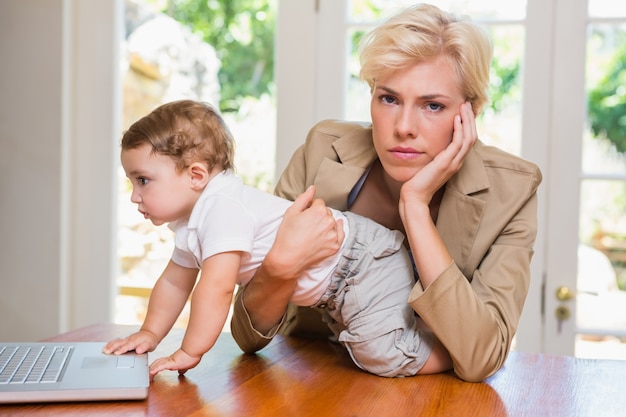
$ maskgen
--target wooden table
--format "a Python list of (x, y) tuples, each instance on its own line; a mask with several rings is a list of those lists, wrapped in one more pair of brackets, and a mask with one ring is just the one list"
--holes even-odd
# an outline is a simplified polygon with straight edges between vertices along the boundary
[[(214, 348), (203, 359), (200, 365), (182, 377), (167, 371), (157, 375), (150, 388), (149, 398), (144, 401), (15, 405), (0, 406), (0, 416), (165, 416), (269, 416), (273, 417), (326, 416), (333, 417), (374, 416), (378, 417), (399, 416), (512, 416), (594, 416), (626, 416), (626, 361), (589, 360), (570, 357), (512, 352), (504, 367), (496, 374), (483, 383), (466, 383), (449, 374), (393, 379), (378, 377), (359, 371), (340, 347), (328, 341), (278, 337), (257, 355), (242, 354), (229, 333), (224, 333)], [(52, 341), (104, 341), (131, 333), (133, 327), (108, 324), (98, 324), (53, 337)], [(150, 358), (173, 352), (182, 340), (183, 331), (175, 328)]]

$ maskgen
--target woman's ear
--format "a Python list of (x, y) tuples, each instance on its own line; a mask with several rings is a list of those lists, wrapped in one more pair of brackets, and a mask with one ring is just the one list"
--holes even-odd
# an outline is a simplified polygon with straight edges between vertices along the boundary
[(207, 184), (210, 178), (208, 170), (205, 164), (198, 162), (193, 162), (187, 169), (190, 178), (190, 182), (192, 189), (197, 190), (203, 190)]

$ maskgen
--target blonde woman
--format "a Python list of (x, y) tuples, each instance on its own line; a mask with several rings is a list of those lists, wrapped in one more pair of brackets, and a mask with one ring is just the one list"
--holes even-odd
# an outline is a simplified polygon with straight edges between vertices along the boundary
[[(416, 274), (416, 282), (406, 301), (436, 338), (427, 365), (453, 370), (463, 380), (480, 381), (496, 372), (505, 362), (521, 316), (530, 281), (530, 266), (537, 229), (537, 190), (542, 178), (537, 165), (478, 141), (475, 119), (488, 101), (487, 93), (492, 41), (481, 27), (467, 19), (454, 16), (431, 5), (416, 5), (395, 15), (365, 36), (360, 53), (362, 78), (371, 88), (371, 126), (339, 121), (323, 121), (312, 128), (303, 146), (297, 150), (278, 182), (275, 193), (295, 202), (286, 214), (275, 243), (254, 278), (237, 295), (231, 328), (234, 338), (245, 352), (254, 352), (264, 347), (278, 331), (288, 334), (319, 333), (319, 318), (290, 306), (289, 299), (296, 277), (306, 268), (337, 249), (337, 227), (327, 227), (329, 216), (322, 201), (332, 207), (357, 213), (405, 234)], [(296, 198), (312, 184), (316, 185), (317, 199), (313, 201), (306, 195)]]

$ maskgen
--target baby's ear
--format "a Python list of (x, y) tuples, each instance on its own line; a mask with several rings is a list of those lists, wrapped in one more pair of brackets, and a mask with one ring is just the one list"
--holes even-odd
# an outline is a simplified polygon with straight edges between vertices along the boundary
[(208, 182), (209, 178), (209, 173), (205, 164), (195, 162), (190, 165), (187, 169), (190, 179), (190, 183), (192, 188), (196, 190), (200, 190), (204, 189)]

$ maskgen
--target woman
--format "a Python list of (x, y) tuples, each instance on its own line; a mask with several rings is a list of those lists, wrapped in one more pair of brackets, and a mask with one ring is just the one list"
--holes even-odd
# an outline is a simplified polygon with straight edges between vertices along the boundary
[(293, 200), (314, 183), (318, 199), (312, 202), (310, 192), (298, 197), (285, 218), (275, 244), (254, 279), (238, 293), (231, 328), (242, 350), (252, 353), (266, 345), (281, 326), (283, 331), (311, 331), (310, 321), (301, 320), (301, 311), (285, 313), (296, 277), (303, 269), (336, 250), (340, 232), (330, 217), (323, 202), (334, 208), (353, 211), (404, 233), (414, 261), (417, 281), (407, 300), (436, 338), (429, 362), (441, 364), (449, 362), (457, 375), (466, 381), (480, 381), (497, 371), (505, 363), (529, 287), (531, 260), (536, 233), (537, 190), (542, 176), (536, 165), (479, 142), (474, 120), (486, 103), (492, 44), (486, 32), (470, 21), (461, 20), (430, 5), (417, 5), (396, 15), (364, 37), (361, 50), (361, 78), (371, 86), (371, 126), (327, 120), (313, 127), (304, 145), (298, 149), (277, 184), (276, 194)]

